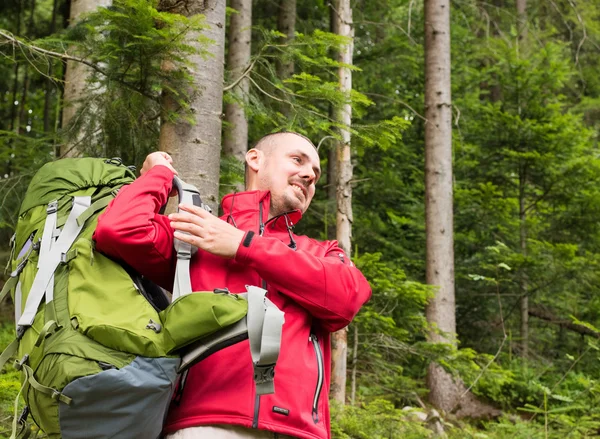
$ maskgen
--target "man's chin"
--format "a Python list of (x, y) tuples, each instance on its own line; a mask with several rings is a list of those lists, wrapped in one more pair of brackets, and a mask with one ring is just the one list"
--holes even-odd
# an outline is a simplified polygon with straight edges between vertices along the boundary
[(285, 199), (281, 206), (281, 212), (279, 213), (282, 213), (299, 210), (303, 212), (306, 210), (304, 200), (300, 200), (299, 198), (295, 197), (291, 197)]

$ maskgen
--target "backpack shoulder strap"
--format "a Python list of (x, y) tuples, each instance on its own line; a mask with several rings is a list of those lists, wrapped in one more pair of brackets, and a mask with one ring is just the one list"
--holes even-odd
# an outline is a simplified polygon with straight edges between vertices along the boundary
[(256, 387), (256, 393), (260, 395), (274, 393), (274, 370), (280, 351), (282, 328), (284, 321), (284, 313), (266, 297), (267, 290), (254, 286), (247, 286), (248, 294), (248, 336), (254, 368), (254, 379)]
[[(190, 275), (189, 271), (190, 267), (190, 260), (192, 256), (197, 250), (197, 248), (188, 243), (182, 241), (178, 239), (174, 239), (174, 245), (177, 255), (177, 262), (173, 290), (173, 300), (183, 295), (190, 294), (192, 291)], [(203, 208), (210, 211), (210, 208), (202, 202), (199, 191), (195, 186), (186, 183), (174, 176), (173, 184), (177, 191), (179, 199), (178, 205), (181, 203), (188, 204)]]

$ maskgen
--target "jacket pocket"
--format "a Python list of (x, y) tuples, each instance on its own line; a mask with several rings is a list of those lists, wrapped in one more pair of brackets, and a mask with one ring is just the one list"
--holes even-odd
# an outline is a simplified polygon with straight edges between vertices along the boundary
[(318, 340), (317, 336), (314, 334), (310, 334), (309, 340), (312, 342), (315, 353), (317, 364), (317, 368), (318, 374), (312, 404), (312, 419), (316, 425), (319, 421), (319, 416), (318, 407), (320, 395), (323, 387), (324, 379), (324, 366), (323, 355)]

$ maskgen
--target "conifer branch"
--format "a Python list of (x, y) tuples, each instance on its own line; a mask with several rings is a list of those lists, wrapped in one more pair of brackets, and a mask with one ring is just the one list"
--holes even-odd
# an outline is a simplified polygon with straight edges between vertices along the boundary
[(228, 91), (236, 87), (243, 79), (249, 75), (253, 68), (256, 62), (257, 58), (246, 68), (246, 69), (242, 75), (238, 78), (231, 84), (224, 87), (222, 91)]
[[(33, 52), (66, 61), (71, 61), (83, 64), (106, 77), (110, 77), (109, 73), (96, 64), (83, 58), (76, 57), (65, 53), (61, 53), (41, 48), (41, 47), (22, 41), (9, 32), (2, 29), (0, 29), (0, 37), (2, 37), (9, 43), (22, 50), (27, 49)], [(158, 97), (154, 96), (143, 91), (131, 84), (118, 78), (112, 78), (112, 79), (130, 89), (151, 100), (158, 102)]]

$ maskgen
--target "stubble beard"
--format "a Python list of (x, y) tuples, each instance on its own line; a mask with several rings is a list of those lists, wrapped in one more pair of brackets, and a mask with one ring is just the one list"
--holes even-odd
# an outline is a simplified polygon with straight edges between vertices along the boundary
[(302, 201), (295, 197), (287, 194), (283, 194), (278, 197), (272, 197), (271, 200), (270, 212), (271, 218), (281, 214), (292, 211), (299, 210), (303, 211)]

